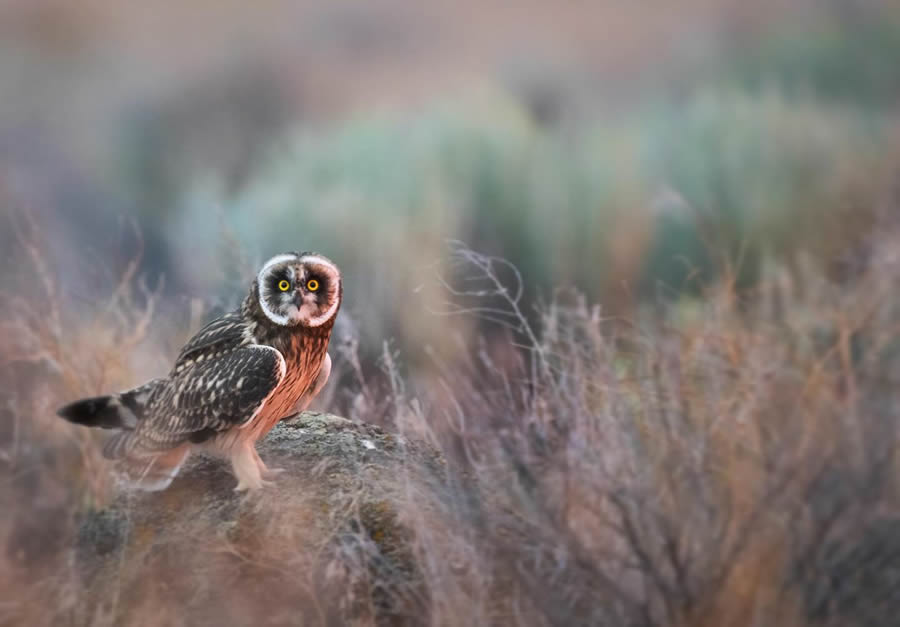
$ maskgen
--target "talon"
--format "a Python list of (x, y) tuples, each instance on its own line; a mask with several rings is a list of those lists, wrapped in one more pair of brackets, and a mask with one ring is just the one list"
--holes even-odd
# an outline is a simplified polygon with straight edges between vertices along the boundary
[(280, 468), (269, 468), (260, 457), (255, 448), (254, 447), (251, 451), (261, 476), (267, 478), (272, 478), (284, 472), (284, 470)]
[(238, 479), (238, 483), (235, 489), (236, 492), (261, 489), (266, 483), (262, 481), (261, 474), (261, 469), (256, 462), (258, 458), (251, 446), (236, 451), (231, 460), (235, 475)]
[(263, 480), (259, 480), (257, 483), (253, 484), (243, 482), (239, 482), (237, 486), (234, 489), (235, 492), (246, 492), (248, 493), (257, 491), (267, 487), (271, 487), (275, 485), (274, 482)]
[(275, 467), (277, 468), (266, 468), (262, 469), (262, 475), (266, 478), (273, 478), (278, 476), (285, 472), (285, 469)]

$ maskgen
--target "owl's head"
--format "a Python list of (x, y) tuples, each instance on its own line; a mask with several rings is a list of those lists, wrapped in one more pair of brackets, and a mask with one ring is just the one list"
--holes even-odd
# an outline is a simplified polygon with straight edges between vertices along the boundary
[(328, 259), (314, 252), (280, 254), (266, 262), (258, 275), (254, 288), (261, 310), (268, 320), (277, 325), (288, 327), (300, 326), (313, 328), (321, 326), (334, 318), (339, 308), (342, 296), (341, 274), (336, 265)]

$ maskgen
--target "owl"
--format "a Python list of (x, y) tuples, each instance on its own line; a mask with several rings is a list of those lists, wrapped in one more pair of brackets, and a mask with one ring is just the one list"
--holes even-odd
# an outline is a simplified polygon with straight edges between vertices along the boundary
[(181, 350), (168, 375), (116, 394), (78, 400), (57, 410), (59, 415), (72, 423), (118, 431), (102, 447), (105, 458), (122, 461), (138, 487), (155, 491), (168, 487), (191, 452), (199, 450), (228, 458), (237, 479), (237, 491), (260, 489), (279, 470), (267, 468), (254, 446), (282, 419), (305, 409), (326, 383), (332, 366), (327, 349), (332, 329), (343, 298), (341, 272), (331, 260), (312, 252), (280, 254), (264, 263), (240, 308), (208, 323)]

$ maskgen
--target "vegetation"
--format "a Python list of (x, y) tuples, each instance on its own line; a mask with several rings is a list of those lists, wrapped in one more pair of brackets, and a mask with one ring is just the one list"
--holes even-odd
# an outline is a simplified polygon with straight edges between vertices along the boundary
[[(885, 624), (899, 609), (890, 573), (896, 564), (898, 516), (896, 393), (900, 371), (900, 309), (896, 306), (898, 233), (892, 211), (869, 238), (870, 259), (848, 285), (837, 285), (809, 267), (798, 277), (773, 267), (748, 301), (735, 291), (733, 275), (707, 288), (697, 308), (674, 306), (647, 318), (611, 319), (579, 295), (560, 293), (532, 326), (522, 310), (520, 277), (507, 262), (455, 246), (439, 277), (453, 316), (482, 317), (507, 330), (469, 346), (465, 362), (436, 360), (433, 376), (410, 380), (401, 375), (395, 350), (383, 353), (381, 378), (359, 371), (353, 340), (335, 345), (340, 388), (328, 402), (356, 418), (385, 425), (408, 438), (430, 442), (445, 452), (451, 487), (432, 494), (421, 484), (399, 500), (397, 516), (412, 543), (417, 595), (411, 600), (390, 571), (362, 578), (368, 598), (379, 600), (383, 621), (444, 624), (754, 625)], [(2, 519), (3, 533), (16, 548), (4, 556), (4, 621), (38, 624), (115, 620), (85, 615), (73, 540), (82, 517), (111, 495), (98, 462), (97, 440), (52, 418), (49, 403), (135, 378), (119, 348), (124, 340), (139, 352), (150, 349), (135, 332), (148, 329), (153, 293), (132, 300), (131, 278), (97, 312), (100, 327), (73, 320), (56, 304), (49, 318), (27, 316), (7, 293), (4, 379), (18, 384), (11, 408), (17, 417), (3, 506), (16, 515)], [(307, 580), (291, 574), (290, 565), (354, 564), (355, 545), (277, 544), (292, 536), (286, 529), (251, 540), (263, 561), (254, 566), (210, 548), (217, 572), (250, 568), (282, 572), (287, 592)], [(278, 610), (305, 617), (340, 615), (339, 608), (309, 606), (311, 593), (278, 595)], [(52, 276), (39, 275), (46, 302), (54, 303)], [(95, 356), (92, 369), (82, 366), (87, 349)], [(25, 356), (39, 356), (39, 366), (27, 367)], [(283, 511), (274, 520), (291, 521)]]
[[(261, 558), (252, 564), (233, 544), (200, 547), (193, 561), (235, 606), (263, 604), (286, 622), (339, 623), (347, 609), (309, 582), (336, 563), (375, 612), (357, 621), (443, 625), (887, 625), (900, 612), (900, 491), (897, 454), (900, 377), (900, 201), (897, 190), (900, 17), (887, 3), (831, 2), (784, 15), (762, 7), (755, 27), (734, 7), (715, 37), (696, 39), (703, 59), (653, 58), (654, 70), (621, 78), (588, 66), (563, 73), (537, 68), (528, 85), (507, 85), (496, 75), (485, 90), (401, 113), (366, 113), (288, 128), (294, 88), (281, 69), (265, 75), (241, 68), (189, 91), (134, 50), (111, 68), (85, 57), (26, 82), (31, 62), (16, 38), (5, 38), (0, 68), (40, 90), (11, 90), (0, 128), (24, 110), (23, 143), (0, 175), (0, 511), (0, 624), (119, 624), (84, 598), (78, 550), (86, 518), (106, 524), (104, 509), (116, 496), (98, 449), (102, 437), (57, 420), (53, 409), (68, 399), (123, 387), (164, 372), (184, 339), (208, 317), (239, 302), (260, 260), (284, 249), (315, 249), (334, 259), (346, 272), (345, 299), (331, 348), (335, 368), (319, 408), (434, 447), (448, 463), (441, 488), (392, 471), (389, 536), (407, 539), (405, 579), (361, 566), (360, 553), (380, 560), (383, 543), (363, 526), (336, 543), (320, 544), (290, 523), (311, 516), (307, 495), (252, 506), (273, 515), (265, 532), (240, 536)], [(142, 623), (164, 622), (158, 608), (205, 602), (158, 573)], [(129, 109), (110, 76), (148, 77), (146, 93), (165, 83), (179, 96)], [(71, 145), (73, 157), (45, 151), (30, 131), (47, 116), (48, 145)], [(262, 595), (238, 594), (236, 572), (274, 585)], [(328, 13), (330, 28), (365, 27), (366, 15)], [(72, 83), (83, 96), (68, 117), (56, 105)], [(322, 73), (356, 70), (354, 63), (321, 54)], [(144, 562), (125, 560), (121, 566), (140, 592)], [(381, 520), (387, 513), (371, 503), (355, 517)], [(136, 19), (115, 19), (123, 43)], [(358, 503), (350, 489), (336, 502)], [(83, 121), (102, 118), (103, 133)]]

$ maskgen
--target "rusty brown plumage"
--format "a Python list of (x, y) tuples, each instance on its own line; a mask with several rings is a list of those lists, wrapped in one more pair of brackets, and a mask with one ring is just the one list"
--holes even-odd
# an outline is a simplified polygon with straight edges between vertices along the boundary
[(335, 263), (316, 253), (290, 253), (273, 257), (262, 268), (240, 308), (210, 322), (185, 344), (168, 375), (119, 394), (77, 401), (58, 410), (60, 415), (73, 423), (118, 430), (104, 447), (104, 456), (121, 461), (139, 486), (149, 489), (162, 489), (169, 484), (190, 452), (199, 449), (228, 457), (238, 479), (238, 490), (262, 488), (266, 476), (273, 474), (256, 454), (255, 445), (278, 421), (305, 408), (326, 383), (332, 363), (326, 350), (342, 297), (341, 275)]

